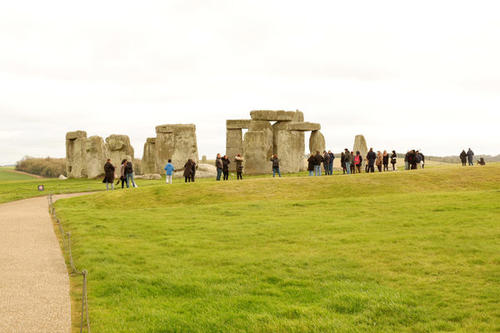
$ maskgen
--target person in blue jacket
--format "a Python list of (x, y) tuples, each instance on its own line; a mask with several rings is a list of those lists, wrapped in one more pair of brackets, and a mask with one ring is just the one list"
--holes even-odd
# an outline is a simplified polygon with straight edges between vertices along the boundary
[(167, 164), (166, 165), (164, 169), (165, 169), (166, 173), (166, 183), (168, 184), (172, 184), (172, 176), (175, 169), (171, 162), (171, 159), (169, 159)]

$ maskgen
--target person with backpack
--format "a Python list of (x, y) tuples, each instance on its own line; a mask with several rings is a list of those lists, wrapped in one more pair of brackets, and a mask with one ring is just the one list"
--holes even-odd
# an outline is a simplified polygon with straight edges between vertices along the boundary
[(374, 165), (377, 158), (377, 157), (374, 151), (373, 152), (373, 148), (370, 148), (369, 152), (367, 154), (367, 158), (368, 164), (367, 162), (368, 168), (368, 172), (374, 173)]
[(356, 151), (356, 155), (354, 157), (354, 164), (356, 169), (358, 173), (361, 173), (360, 169), (363, 161), (362, 157), (359, 151)]
[(395, 171), (395, 165), (397, 162), (397, 155), (395, 151), (396, 150), (393, 150), (391, 156), (391, 162), (393, 171)]
[(130, 188), (130, 184), (132, 184), (132, 187), (137, 187), (137, 186), (134, 181), (134, 174), (133, 165), (131, 161), (127, 161), (127, 163), (125, 169), (126, 178), (127, 188)]
[(171, 159), (169, 159), (167, 164), (165, 165), (164, 169), (166, 173), (166, 184), (172, 184), (172, 179), (173, 173), (175, 170), (175, 169), (172, 163), (171, 164)]
[(474, 153), (473, 152), (471, 149), (472, 148), (469, 148), (467, 153), (468, 163), (469, 166), (473, 166), (474, 165), (473, 162)]
[(460, 157), (462, 165), (462, 166), (466, 166), (467, 160), (467, 155), (465, 151), (466, 150), (462, 150), (461, 155), (460, 153)]
[(322, 156), (323, 162), (323, 163), (325, 175), (329, 175), (330, 173), (329, 169), (330, 163), (330, 155), (325, 151), (323, 153), (323, 158)]
[(280, 159), (279, 159), (277, 154), (274, 154), (270, 160), (272, 163), (272, 165), (273, 179), (277, 173), (281, 178), (280, 167)]
[(389, 155), (385, 149), (382, 156), (383, 162), (383, 169), (384, 171), (388, 171), (389, 169), (388, 170), (389, 159)]
[(191, 182), (192, 177), (193, 165), (194, 162), (190, 159), (188, 159), (184, 166), (184, 170), (183, 175), (185, 179), (185, 183)]
[(335, 157), (331, 150), (329, 150), (328, 153), (330, 157), (329, 171), (330, 173), (328, 174), (333, 175), (333, 169), (334, 161)]
[(114, 190), (115, 166), (111, 163), (111, 159), (107, 159), (107, 160), (104, 166), (104, 170), (105, 176), (102, 182), (106, 184), (106, 189), (108, 192), (109, 188), (109, 184), (111, 184), (111, 190)]
[(228, 180), (229, 176), (229, 164), (231, 163), (227, 155), (224, 155), (222, 159), (223, 169), (222, 168), (223, 174), (223, 180)]
[(217, 172), (216, 180), (219, 181), (220, 181), (222, 173), (223, 173), (223, 163), (220, 154), (217, 154), (215, 162), (215, 164)]
[(235, 157), (236, 168), (237, 176), (237, 180), (242, 180), (243, 164), (244, 159), (243, 158), (240, 154), (236, 154), (238, 155)]
[(344, 150), (344, 159), (345, 167), (347, 174), (350, 174), (351, 172), (351, 167), (352, 159), (351, 161), (352, 156), (348, 149), (346, 147)]
[(314, 171), (315, 157), (316, 156), (311, 153), (308, 159), (307, 160), (308, 164), (308, 168), (309, 176), (314, 176)]

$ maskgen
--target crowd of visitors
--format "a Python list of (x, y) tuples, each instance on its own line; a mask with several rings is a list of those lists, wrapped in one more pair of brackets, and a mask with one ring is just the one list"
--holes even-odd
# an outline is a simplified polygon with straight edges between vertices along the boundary
[(405, 163), (405, 170), (410, 170), (417, 169), (419, 165), (422, 169), (425, 167), (425, 157), (422, 153), (417, 150), (409, 150), (405, 155), (404, 161)]
[[(468, 162), (469, 167), (474, 165), (473, 160), (474, 156), (474, 152), (473, 152), (470, 147), (466, 153), (463, 149), (459, 156), (462, 164), (462, 166), (466, 166)], [(484, 159), (483, 160), (484, 162)]]

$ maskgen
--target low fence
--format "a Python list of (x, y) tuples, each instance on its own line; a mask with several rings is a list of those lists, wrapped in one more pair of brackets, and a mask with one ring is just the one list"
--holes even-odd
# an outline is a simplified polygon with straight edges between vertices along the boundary
[(53, 202), (52, 194), (48, 195), (49, 212), (51, 216), (56, 223), (58, 225), (63, 245), (63, 248), (67, 255), (69, 259), (69, 263), (71, 268), (70, 274), (75, 275), (82, 275), (83, 280), (82, 295), (81, 319), (80, 322), (80, 333), (82, 333), (85, 327), (88, 333), (91, 332), (88, 306), (87, 293), (87, 278), (88, 272), (85, 270), (80, 271), (75, 267), (72, 255), (71, 246), (71, 234), (68, 232), (66, 233), (61, 223), (56, 214)]

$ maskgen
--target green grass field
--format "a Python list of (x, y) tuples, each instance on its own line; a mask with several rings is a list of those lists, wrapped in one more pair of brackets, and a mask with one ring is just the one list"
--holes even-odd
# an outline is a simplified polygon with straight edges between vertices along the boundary
[[(96, 332), (338, 332), (366, 331), (375, 332), (500, 331), (500, 164), (490, 164), (485, 167), (464, 168), (453, 166), (406, 172), (325, 177), (254, 178), (227, 182), (204, 181), (200, 183), (147, 186), (131, 191), (117, 191), (58, 201), (55, 207), (66, 229), (72, 233), (73, 253), (77, 266), (89, 270), (89, 299), (92, 329)], [(73, 298), (77, 299), (79, 278), (73, 278)]]
[(28, 180), (36, 178), (35, 176), (25, 175), (27, 174), (18, 173), (14, 172), (14, 167), (0, 167), (0, 182), (7, 181), (11, 181)]

